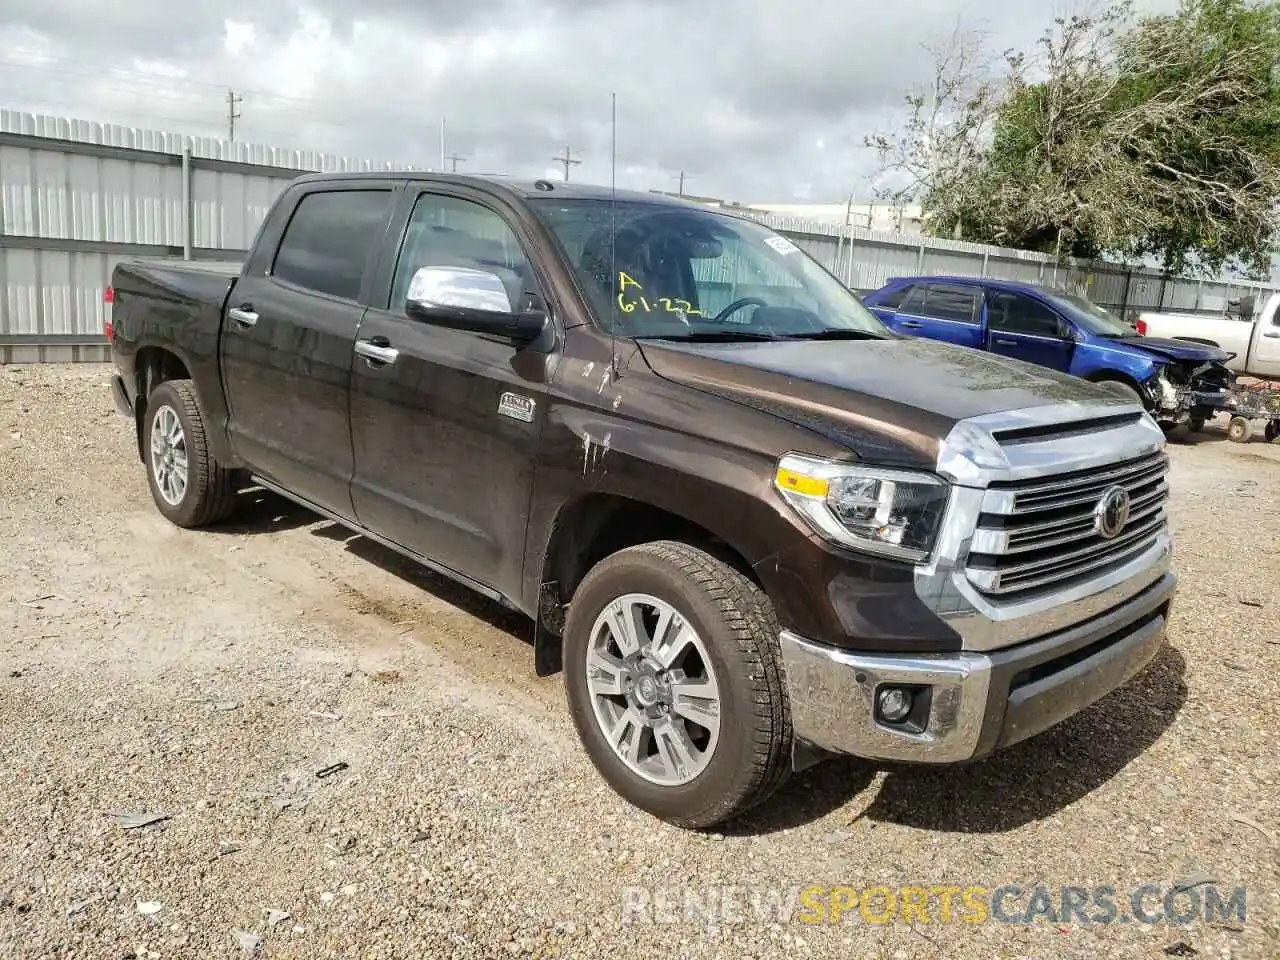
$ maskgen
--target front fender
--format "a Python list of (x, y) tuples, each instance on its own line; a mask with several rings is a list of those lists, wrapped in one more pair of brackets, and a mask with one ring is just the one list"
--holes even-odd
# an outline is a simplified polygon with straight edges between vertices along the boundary
[(1079, 344), (1074, 352), (1071, 371), (1074, 375), (1092, 380), (1109, 378), (1130, 380), (1138, 384), (1144, 384), (1153, 379), (1164, 366), (1163, 362), (1146, 353), (1119, 346), (1093, 341)]
[(753, 566), (783, 548), (805, 537), (808, 532), (772, 488), (774, 461), (766, 456), (677, 431), (656, 423), (632, 420), (589, 409), (565, 408), (551, 411), (535, 475), (525, 568), (525, 595), (540, 588), (543, 568), (557, 524), (577, 503), (594, 496), (619, 498), (657, 509), (709, 532)]

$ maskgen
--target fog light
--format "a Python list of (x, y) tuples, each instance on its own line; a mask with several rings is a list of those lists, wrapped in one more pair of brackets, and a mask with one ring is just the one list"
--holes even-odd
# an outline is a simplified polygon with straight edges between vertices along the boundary
[(912, 706), (912, 694), (907, 690), (896, 687), (887, 687), (880, 690), (877, 697), (877, 707), (882, 719), (891, 723), (897, 723), (907, 718), (911, 712)]

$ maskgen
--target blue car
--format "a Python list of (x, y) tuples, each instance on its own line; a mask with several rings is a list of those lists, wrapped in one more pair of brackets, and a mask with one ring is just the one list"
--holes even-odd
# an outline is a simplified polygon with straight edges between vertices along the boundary
[(1233, 376), (1224, 364), (1233, 355), (1212, 345), (1187, 340), (1149, 338), (1086, 298), (1067, 291), (1043, 285), (974, 277), (925, 276), (896, 278), (862, 299), (896, 333), (944, 341), (1034, 363), (1086, 379), (1128, 396), (1136, 395), (1161, 426), (1168, 429), (1185, 422), (1195, 431), (1225, 406)]

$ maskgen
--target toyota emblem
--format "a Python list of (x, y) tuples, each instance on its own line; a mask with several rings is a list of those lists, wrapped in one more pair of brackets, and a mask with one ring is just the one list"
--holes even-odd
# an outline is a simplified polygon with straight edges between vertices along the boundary
[(1129, 519), (1131, 502), (1127, 489), (1121, 486), (1114, 486), (1104, 491), (1094, 510), (1095, 528), (1102, 539), (1112, 540), (1122, 532)]

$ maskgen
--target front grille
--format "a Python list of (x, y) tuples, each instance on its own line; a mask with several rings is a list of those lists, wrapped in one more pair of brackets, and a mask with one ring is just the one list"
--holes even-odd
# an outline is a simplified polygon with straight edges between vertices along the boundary
[[(992, 484), (986, 494), (967, 562), (967, 576), (980, 591), (1009, 599), (1065, 587), (1094, 578), (1148, 550), (1166, 526), (1168, 456), (1162, 451), (1099, 468), (1068, 473), (1028, 481)], [(1106, 539), (1098, 532), (1094, 512), (1104, 493), (1114, 486), (1124, 486), (1131, 498), (1128, 522), (1113, 539)]]

